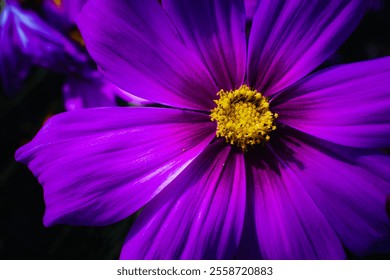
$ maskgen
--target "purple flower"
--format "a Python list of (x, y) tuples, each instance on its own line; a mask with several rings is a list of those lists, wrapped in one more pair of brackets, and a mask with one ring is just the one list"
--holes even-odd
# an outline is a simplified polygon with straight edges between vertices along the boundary
[(49, 120), (33, 140), (16, 152), (16, 159), (27, 164), (43, 186), (46, 205), (44, 224), (103, 225), (114, 223), (142, 209), (123, 246), (121, 259), (212, 259), (235, 258), (298, 259), (339, 259), (345, 257), (344, 247), (355, 254), (361, 255), (389, 249), (390, 221), (386, 213), (386, 198), (390, 191), (390, 157), (379, 150), (390, 146), (390, 57), (335, 67), (310, 74), (338, 48), (359, 22), (368, 6), (366, 0), (294, 1), (261, 0), (257, 6), (248, 39), (245, 31), (246, 17), (243, 0), (165, 0), (161, 5), (155, 0), (133, 1), (89, 0), (79, 18), (79, 26), (87, 47), (104, 75), (116, 85), (143, 98), (162, 104), (165, 108), (105, 108), (74, 111), (58, 115)]

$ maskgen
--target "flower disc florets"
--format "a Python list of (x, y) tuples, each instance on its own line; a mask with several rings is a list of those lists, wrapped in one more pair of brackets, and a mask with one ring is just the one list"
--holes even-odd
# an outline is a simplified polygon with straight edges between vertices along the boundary
[(221, 90), (216, 94), (221, 98), (213, 101), (218, 105), (210, 112), (211, 120), (217, 122), (217, 129), (216, 136), (225, 138), (227, 143), (238, 146), (245, 152), (248, 147), (268, 141), (270, 138), (269, 133), (276, 129), (274, 122), (278, 115), (270, 111), (268, 100), (260, 93), (255, 90), (251, 90), (247, 85), (242, 85), (239, 89), (228, 91)]

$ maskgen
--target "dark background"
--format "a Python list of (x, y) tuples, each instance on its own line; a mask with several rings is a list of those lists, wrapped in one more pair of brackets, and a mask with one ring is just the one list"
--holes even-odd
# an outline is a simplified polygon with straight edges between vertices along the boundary
[[(118, 258), (124, 240), (134, 218), (130, 217), (123, 221), (106, 227), (78, 227), (63, 225), (59, 225), (49, 228), (45, 228), (42, 223), (44, 208), (42, 189), (36, 179), (24, 165), (14, 162), (14, 151), (33, 137), (47, 118), (64, 110), (61, 89), (64, 77), (59, 74), (51, 73), (43, 69), (35, 69), (27, 80), (20, 95), (16, 98), (11, 99), (7, 97), (0, 90), (0, 259), (114, 259)], [(336, 64), (360, 61), (390, 55), (390, 1), (385, 0), (380, 9), (369, 12), (352, 35), (334, 55), (319, 68)], [(390, 259), (390, 254), (366, 256), (369, 259)], [(356, 259), (357, 257), (349, 254), (349, 258)]]

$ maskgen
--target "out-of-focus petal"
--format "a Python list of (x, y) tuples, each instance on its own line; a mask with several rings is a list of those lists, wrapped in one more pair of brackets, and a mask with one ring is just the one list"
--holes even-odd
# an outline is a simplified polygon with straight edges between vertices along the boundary
[(142, 108), (117, 108), (107, 108), (76, 110), (58, 115), (50, 119), (32, 141), (19, 149), (16, 153), (16, 159), (28, 165), (43, 187), (46, 206), (44, 221), (46, 225), (61, 223), (80, 225), (99, 225), (110, 224), (120, 220), (135, 212), (164, 188), (204, 149), (214, 136), (215, 126), (209, 120), (209, 116), (202, 114), (170, 109)]
[(241, 152), (235, 151), (221, 141), (211, 145), (180, 175), (145, 207), (129, 234), (121, 253), (121, 259), (229, 259), (233, 257), (239, 242), (244, 219), (246, 190), (244, 158)]
[(65, 107), (68, 110), (72, 110), (86, 108), (107, 107), (111, 107), (116, 106), (115, 92), (106, 87), (106, 82), (104, 78), (97, 72), (96, 72), (87, 76), (78, 76), (74, 75), (68, 76), (63, 88)]
[(254, 18), (249, 40), (248, 73), (248, 81), (251, 86), (269, 96), (285, 88), (300, 79), (313, 70), (323, 62), (339, 47), (355, 28), (367, 9), (369, 1), (363, 0), (331, 0), (327, 1), (319, 0), (293, 0), (289, 1), (261, 0), (258, 5)]
[(119, 0), (114, 2), (106, 0), (90, 0), (84, 7), (78, 21), (80, 29), (88, 50), (99, 66), (106, 78), (126, 91), (145, 99), (155, 102), (175, 107), (208, 110), (214, 107), (213, 100), (218, 90), (209, 72), (196, 53), (184, 45), (171, 20), (158, 2), (154, 0), (134, 1)]
[[(1, 42), (8, 45), (7, 49), (14, 50), (4, 55), (15, 55), (15, 53), (19, 54), (25, 59), (29, 60), (34, 65), (43, 67), (62, 72), (73, 71), (82, 68), (88, 59), (87, 55), (80, 50), (67, 38), (45, 22), (36, 14), (29, 10), (24, 10), (12, 5), (7, 5), (3, 11), (0, 24), (1, 26)], [(7, 51), (3, 49), (2, 52)]]
[(275, 112), (279, 113), (279, 121), (304, 132), (317, 137), (340, 144), (357, 147), (369, 148), (390, 147), (390, 57), (334, 67), (309, 76), (290, 88), (283, 92), (271, 102)]

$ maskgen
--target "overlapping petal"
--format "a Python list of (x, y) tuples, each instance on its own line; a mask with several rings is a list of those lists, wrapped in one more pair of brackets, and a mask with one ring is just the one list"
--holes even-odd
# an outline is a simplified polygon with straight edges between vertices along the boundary
[(323, 62), (339, 47), (355, 28), (369, 5), (369, 1), (363, 0), (331, 0), (327, 1), (317, 0), (293, 0), (289, 1), (283, 0), (261, 0), (257, 6), (249, 39), (248, 74), (249, 84), (269, 96), (285, 88), (312, 71)]
[(214, 136), (215, 127), (207, 115), (170, 109), (136, 108), (99, 108), (101, 109), (78, 110), (58, 115), (49, 120), (33, 140), (18, 150), (15, 159), (27, 164), (43, 186), (46, 205), (44, 224), (66, 223), (80, 225), (100, 225), (113, 223), (135, 212), (158, 193), (178, 175), (204, 148)]
[(72, 110), (86, 108), (109, 107), (117, 106), (117, 98), (136, 106), (148, 105), (153, 103), (135, 96), (122, 90), (102, 77), (101, 73), (96, 70), (85, 71), (80, 75), (69, 75), (66, 80), (63, 89), (65, 108), (68, 110)]
[[(283, 143), (292, 151), (291, 158), (287, 157), (283, 149), (274, 149), (281, 164), (279, 169), (280, 177), (288, 184), (297, 183), (289, 189), (291, 194), (302, 200), (300, 204), (294, 206), (304, 212), (300, 214), (302, 224), (310, 217), (315, 218), (315, 210), (323, 215), (344, 246), (354, 253), (361, 255), (389, 249), (390, 220), (386, 213), (386, 198), (390, 193), (390, 156), (376, 151), (351, 148), (337, 145), (306, 136), (286, 136)], [(320, 240), (327, 228), (325, 223), (321, 223), (317, 218), (311, 221), (311, 227), (320, 231), (315, 234), (311, 233), (313, 245), (325, 246), (327, 240)], [(289, 198), (285, 197), (283, 205), (279, 204), (285, 212), (289, 213), (285, 205)], [(276, 189), (280, 186), (274, 186), (274, 195), (283, 191)], [(333, 250), (336, 245), (329, 244), (328, 250)], [(272, 219), (277, 219), (272, 213), (268, 212)], [(290, 240), (292, 245), (298, 240)], [(262, 231), (267, 231), (265, 224)], [(329, 240), (333, 237), (327, 233)], [(270, 201), (264, 199), (266, 204)], [(265, 233), (259, 231), (260, 235)]]
[[(88, 59), (86, 55), (75, 46), (70, 40), (47, 24), (36, 14), (31, 11), (25, 10), (13, 5), (7, 5), (4, 10), (1, 17), (1, 31), (0, 38), (2, 45), (2, 52), (9, 51), (3, 55), (10, 56), (20, 55), (21, 59), (25, 59), (33, 64), (61, 72), (70, 71), (74, 71), (77, 69), (81, 69)], [(9, 63), (12, 63), (11, 57), (8, 57)]]
[(155, 0), (135, 1), (118, 0), (114, 2), (106, 0), (91, 0), (85, 5), (78, 22), (80, 29), (89, 51), (106, 77), (115, 84), (127, 91), (147, 100), (181, 108), (208, 110), (213, 107), (213, 99), (218, 90), (210, 74), (198, 56), (196, 52), (192, 51), (184, 45), (174, 25), (162, 7)]
[(368, 148), (390, 147), (390, 57), (334, 67), (309, 76), (282, 93), (271, 102), (279, 116), (279, 121), (311, 135), (337, 143), (349, 146)]
[[(269, 148), (260, 152), (248, 155), (246, 159), (248, 163), (248, 196), (248, 216), (246, 222), (246, 236), (253, 239), (253, 232), (257, 234), (258, 246), (252, 245), (255, 253), (257, 249), (257, 255), (252, 254), (253, 257), (261, 257), (267, 259), (339, 259), (345, 257), (344, 251), (336, 233), (327, 219), (328, 217), (321, 210), (307, 192), (306, 187), (301, 180), (301, 176), (290, 169), (289, 162), (285, 162)], [(276, 151), (282, 153), (283, 158), (293, 156), (282, 144)], [(243, 239), (241, 246), (248, 252), (248, 245)], [(277, 141), (273, 138), (273, 147)], [(244, 253), (242, 248), (239, 253)], [(243, 257), (248, 258), (247, 254)]]
[(121, 258), (128, 259), (228, 259), (233, 257), (239, 242), (243, 224), (245, 208), (246, 185), (244, 160), (243, 155), (220, 141), (211, 145), (168, 186), (145, 207), (129, 234), (121, 253)]
[(246, 21), (244, 4), (243, 0), (200, 0), (196, 1), (176, 0), (163, 0), (163, 5), (174, 22), (184, 40), (186, 45), (197, 51), (213, 77), (219, 89), (232, 90), (240, 87), (243, 83), (245, 77), (246, 65), (246, 44), (245, 21)]

